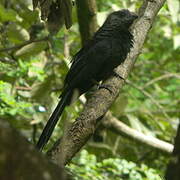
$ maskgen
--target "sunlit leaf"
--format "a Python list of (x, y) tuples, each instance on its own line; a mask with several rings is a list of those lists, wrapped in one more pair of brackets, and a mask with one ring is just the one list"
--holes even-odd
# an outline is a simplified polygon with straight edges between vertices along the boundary
[(176, 49), (180, 48), (180, 35), (176, 35), (173, 37), (174, 45), (174, 49)]
[(179, 7), (180, 9), (179, 1), (177, 0), (167, 0), (168, 7), (170, 11), (170, 13), (172, 17), (173, 22), (176, 23), (177, 23), (178, 20), (180, 16), (179, 13)]
[(12, 9), (5, 9), (0, 3), (0, 21), (4, 22), (7, 21), (16, 21), (17, 20), (17, 16), (18, 16), (16, 12), (17, 11), (15, 11)]
[(14, 56), (20, 58), (26, 58), (34, 56), (38, 54), (42, 51), (47, 47), (47, 42), (34, 42), (32, 43), (27, 45), (23, 47), (17, 51), (15, 52)]
[(30, 38), (28, 31), (20, 26), (16, 24), (13, 23), (9, 25), (8, 28), (7, 34), (9, 41), (13, 42), (14, 43), (21, 43), (21, 42), (29, 40)]

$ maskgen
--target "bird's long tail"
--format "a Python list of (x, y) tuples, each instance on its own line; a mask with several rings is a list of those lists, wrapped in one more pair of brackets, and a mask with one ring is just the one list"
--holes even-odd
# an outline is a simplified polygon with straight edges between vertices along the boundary
[(44, 128), (42, 133), (40, 137), (36, 146), (39, 151), (42, 151), (43, 148), (46, 144), (51, 136), (54, 129), (66, 105), (68, 105), (69, 100), (71, 97), (71, 91), (67, 91), (69, 92), (65, 93), (59, 102), (54, 111), (50, 117), (45, 127)]

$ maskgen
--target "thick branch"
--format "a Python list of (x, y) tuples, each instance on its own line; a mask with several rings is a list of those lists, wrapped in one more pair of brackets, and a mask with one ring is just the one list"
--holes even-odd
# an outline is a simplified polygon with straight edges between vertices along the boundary
[(103, 119), (102, 124), (102, 125), (107, 128), (118, 134), (122, 135), (129, 138), (130, 139), (132, 139), (138, 142), (140, 142), (153, 148), (158, 149), (167, 153), (171, 154), (173, 150), (173, 145), (164, 141), (163, 141), (151, 136), (148, 136), (136, 130), (131, 128), (125, 124), (114, 117), (112, 115), (109, 111)]
[[(60, 156), (65, 164), (71, 160), (72, 158), (80, 149), (87, 141), (92, 134), (93, 134), (96, 127), (97, 122), (102, 118), (116, 98), (118, 94), (120, 89), (125, 85), (123, 80), (116, 77), (111, 77), (105, 82), (111, 89), (111, 93), (105, 89), (100, 89), (96, 91), (88, 101), (84, 108), (84, 109), (80, 116), (72, 125), (69, 130), (64, 136), (59, 146), (53, 149), (50, 153), (52, 157), (56, 162), (61, 164), (60, 160)], [(120, 76), (126, 79), (135, 62), (135, 60), (139, 54), (146, 38), (147, 34), (151, 27), (154, 19), (158, 12), (165, 2), (165, 0), (155, 0), (153, 1), (144, 1), (139, 13), (140, 17), (134, 25), (132, 32), (134, 35), (134, 48), (132, 48), (130, 53), (125, 62), (118, 67), (116, 71)]]
[(39, 39), (29, 40), (24, 42), (21, 44), (6, 48), (0, 49), (0, 52), (4, 52), (16, 50), (21, 48), (25, 46), (34, 42), (39, 42), (48, 40), (48, 37), (43, 37), (45, 38)]
[(79, 28), (81, 35), (82, 44), (84, 45), (92, 36), (97, 29), (97, 24), (96, 11), (97, 13), (96, 1), (94, 0), (78, 0), (76, 1), (77, 5), (77, 11), (79, 24)]

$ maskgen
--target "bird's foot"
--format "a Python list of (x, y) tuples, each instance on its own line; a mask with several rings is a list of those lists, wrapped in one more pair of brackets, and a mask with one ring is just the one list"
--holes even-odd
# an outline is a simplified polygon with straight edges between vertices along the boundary
[(125, 79), (117, 73), (116, 73), (114, 70), (112, 75), (116, 77), (125, 81)]
[(99, 89), (103, 88), (107, 90), (112, 94), (114, 92), (110, 89), (112, 89), (112, 86), (110, 85), (104, 84), (100, 84), (98, 88)]

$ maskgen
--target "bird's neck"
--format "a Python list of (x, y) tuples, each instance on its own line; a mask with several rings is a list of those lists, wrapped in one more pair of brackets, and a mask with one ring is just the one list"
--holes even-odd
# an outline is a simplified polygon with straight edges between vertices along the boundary
[(95, 36), (94, 34), (95, 39), (101, 40), (102, 38), (102, 40), (106, 38), (112, 38), (123, 39), (127, 41), (127, 40), (131, 41), (133, 38), (133, 37), (129, 30), (121, 27), (116, 27), (112, 28), (111, 26), (102, 26), (95, 34)]

